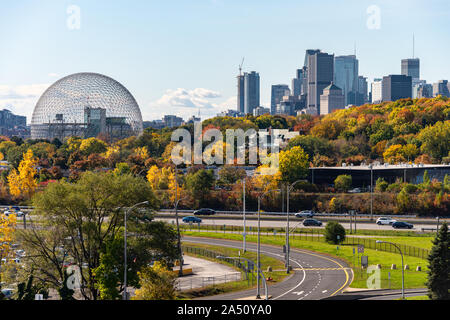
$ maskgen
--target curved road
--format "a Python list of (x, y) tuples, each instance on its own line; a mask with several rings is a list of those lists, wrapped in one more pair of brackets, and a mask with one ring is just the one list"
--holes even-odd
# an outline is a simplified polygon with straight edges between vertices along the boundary
[[(353, 272), (345, 262), (325, 255), (304, 250), (296, 249), (291, 248), (290, 259), (291, 265), (294, 269), (291, 276), (286, 279), (282, 282), (269, 286), (269, 294), (272, 300), (318, 300), (328, 298), (340, 294), (344, 289), (350, 285), (353, 279)], [(242, 242), (228, 240), (192, 237), (183, 237), (183, 241), (194, 243), (208, 244), (218, 246), (237, 248), (242, 248)], [(256, 297), (256, 289), (255, 289), (203, 298), (210, 300), (228, 300), (251, 299)], [(284, 254), (281, 247), (261, 244), (261, 253), (284, 261)], [(247, 243), (247, 250), (256, 252), (257, 247), (257, 243)], [(261, 297), (265, 298), (264, 286), (261, 284)]]

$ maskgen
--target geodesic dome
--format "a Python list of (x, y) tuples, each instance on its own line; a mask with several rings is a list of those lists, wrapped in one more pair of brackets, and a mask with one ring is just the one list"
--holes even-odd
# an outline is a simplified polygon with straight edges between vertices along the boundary
[[(58, 81), (48, 88), (40, 98), (34, 110), (31, 123), (31, 135), (33, 139), (49, 139), (74, 135), (89, 136), (88, 132), (105, 133), (114, 131), (116, 135), (121, 133), (125, 136), (140, 135), (143, 130), (143, 123), (140, 108), (131, 93), (122, 85), (113, 79), (103, 75), (94, 73), (78, 73), (66, 77)], [(92, 131), (93, 124), (95, 124), (96, 131)]]

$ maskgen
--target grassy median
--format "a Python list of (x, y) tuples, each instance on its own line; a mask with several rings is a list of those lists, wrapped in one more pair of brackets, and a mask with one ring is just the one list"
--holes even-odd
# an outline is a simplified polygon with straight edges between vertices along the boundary
[[(302, 249), (323, 253), (345, 260), (352, 268), (354, 272), (354, 278), (351, 288), (368, 288), (367, 282), (371, 275), (365, 269), (361, 269), (359, 265), (359, 260), (361, 255), (353, 254), (353, 246), (341, 246), (331, 245), (324, 242), (291, 239), (291, 248)], [(369, 265), (381, 265), (380, 276), (381, 274), (381, 289), (401, 289), (402, 278), (401, 263), (401, 257), (399, 254), (386, 252), (370, 249), (366, 249), (364, 255), (369, 256)], [(427, 268), (428, 262), (423, 259), (408, 256), (404, 256), (404, 263), (408, 265), (410, 269), (405, 271), (405, 288), (424, 288), (427, 277)], [(236, 240), (241, 241), (243, 236), (238, 234), (203, 232), (184, 232), (184, 235), (189, 236), (208, 237), (210, 238)], [(261, 236), (261, 243), (265, 244), (281, 246), (285, 244), (285, 236), (264, 236)], [(246, 237), (248, 242), (256, 242), (258, 237), (250, 235)], [(396, 264), (398, 269), (394, 270), (390, 269), (392, 264)], [(423, 271), (416, 271), (417, 266), (421, 267)]]

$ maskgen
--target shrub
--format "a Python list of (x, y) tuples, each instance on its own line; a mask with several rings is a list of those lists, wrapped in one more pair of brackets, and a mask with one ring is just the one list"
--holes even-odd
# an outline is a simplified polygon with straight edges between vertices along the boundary
[(332, 221), (328, 223), (327, 224), (325, 230), (325, 239), (327, 243), (334, 244), (338, 244), (344, 241), (345, 240), (346, 232), (343, 226), (337, 222), (333, 221)]

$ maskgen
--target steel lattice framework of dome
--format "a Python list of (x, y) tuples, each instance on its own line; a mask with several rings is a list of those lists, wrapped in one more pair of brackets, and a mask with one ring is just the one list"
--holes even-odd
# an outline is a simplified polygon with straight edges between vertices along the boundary
[(40, 98), (34, 110), (31, 125), (31, 134), (33, 139), (50, 139), (57, 138), (62, 139), (70, 136), (93, 137), (103, 133), (111, 138), (122, 138), (133, 135), (140, 135), (143, 131), (143, 123), (140, 108), (132, 95), (125, 87), (115, 80), (103, 75), (94, 73), (78, 73), (66, 77), (58, 81), (48, 88)]

